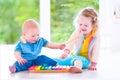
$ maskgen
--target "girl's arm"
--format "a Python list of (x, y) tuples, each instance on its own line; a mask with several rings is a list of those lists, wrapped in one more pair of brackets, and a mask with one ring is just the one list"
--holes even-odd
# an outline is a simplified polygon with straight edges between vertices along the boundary
[(100, 42), (100, 36), (97, 34), (95, 42), (92, 53), (92, 62), (96, 62), (97, 63), (99, 55)]
[(66, 46), (61, 56), (59, 56), (63, 59), (67, 57), (73, 49), (76, 42), (79, 38), (80, 37), (80, 33), (79, 30), (75, 30), (72, 34), (68, 41), (66, 42)]
[(97, 60), (98, 62), (99, 52), (100, 42), (100, 38), (98, 34), (97, 35), (93, 49), (92, 54), (92, 59), (90, 67), (87, 69), (92, 70), (96, 70)]
[(77, 39), (78, 39), (80, 35), (79, 36), (79, 31), (77, 30), (75, 30), (70, 37), (66, 43), (66, 45), (65, 49), (69, 49), (70, 51), (74, 49), (73, 48)]

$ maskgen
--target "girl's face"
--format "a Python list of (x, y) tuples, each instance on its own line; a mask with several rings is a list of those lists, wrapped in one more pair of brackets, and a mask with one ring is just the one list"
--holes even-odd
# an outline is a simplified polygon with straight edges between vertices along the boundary
[(83, 34), (88, 35), (90, 34), (93, 28), (92, 25), (92, 19), (90, 17), (86, 17), (81, 15), (79, 18), (79, 22), (78, 20), (79, 24), (79, 27), (78, 28)]
[(35, 43), (39, 38), (39, 29), (35, 28), (33, 29), (29, 29), (23, 33), (23, 35), (26, 41), (31, 43)]

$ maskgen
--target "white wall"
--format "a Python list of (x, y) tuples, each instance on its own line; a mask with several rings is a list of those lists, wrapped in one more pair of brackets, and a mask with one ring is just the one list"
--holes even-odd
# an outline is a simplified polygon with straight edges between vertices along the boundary
[[(101, 40), (101, 44), (103, 47), (103, 48), (112, 50), (113, 52), (118, 51), (120, 50), (120, 46), (119, 48), (120, 44), (120, 36), (119, 38), (120, 30), (120, 24), (116, 24), (116, 21), (114, 16), (114, 12), (116, 4), (114, 3), (118, 0), (100, 0), (100, 7), (99, 11), (100, 19), (100, 28)], [(119, 0), (119, 4), (120, 2), (120, 0)]]

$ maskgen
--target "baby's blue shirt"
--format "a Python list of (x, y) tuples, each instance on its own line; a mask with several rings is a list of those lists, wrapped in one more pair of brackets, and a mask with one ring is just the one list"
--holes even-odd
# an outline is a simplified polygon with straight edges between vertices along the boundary
[(32, 43), (26, 42), (27, 43), (18, 42), (17, 47), (16, 45), (15, 51), (20, 51), (21, 53), (22, 58), (26, 59), (27, 60), (32, 60), (36, 59), (39, 55), (41, 51), (42, 47), (45, 47), (48, 41), (46, 39), (42, 38), (39, 39), (39, 40), (34, 43), (30, 44)]

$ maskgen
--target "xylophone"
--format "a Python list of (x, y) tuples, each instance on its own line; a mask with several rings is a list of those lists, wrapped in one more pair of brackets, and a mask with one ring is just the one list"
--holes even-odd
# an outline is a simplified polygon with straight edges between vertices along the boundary
[(70, 66), (43, 66), (39, 65), (41, 66), (32, 66), (29, 68), (29, 72), (34, 73), (54, 73), (67, 72), (69, 71)]

